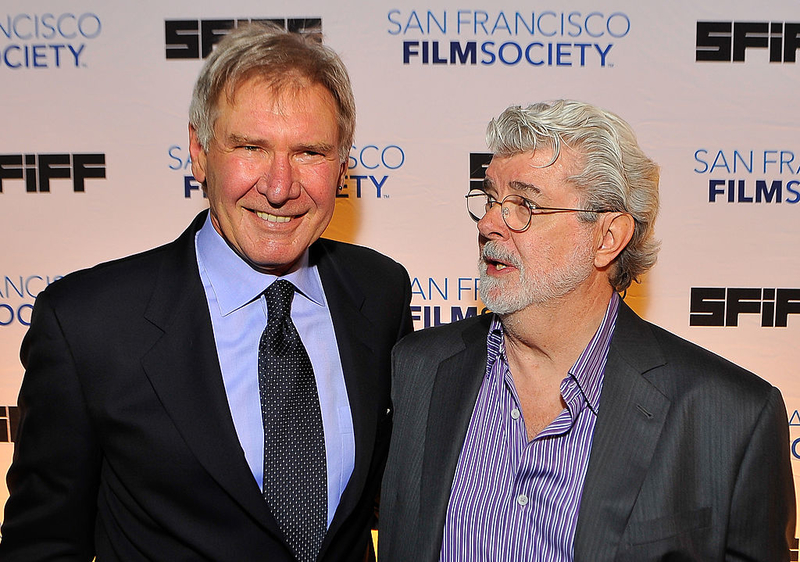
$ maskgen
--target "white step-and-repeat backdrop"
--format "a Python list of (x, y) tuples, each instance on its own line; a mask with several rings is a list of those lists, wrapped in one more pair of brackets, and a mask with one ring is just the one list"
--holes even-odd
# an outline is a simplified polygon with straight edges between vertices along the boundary
[(485, 123), (508, 105), (558, 98), (578, 98), (617, 112), (633, 125), (646, 152), (662, 166), (662, 209), (656, 227), (663, 244), (657, 266), (626, 298), (641, 315), (758, 373), (782, 390), (790, 416), (793, 462), (800, 475), (800, 220), (800, 61), (800, 3), (796, 0), (773, 0), (769, 2), (596, 0), (505, 0), (389, 2), (382, 0), (230, 1), (4, 0), (0, 6), (0, 470), (4, 474), (13, 454), (17, 396), (23, 372), (17, 353), (38, 291), (68, 272), (173, 240), (206, 203), (191, 174), (187, 140), (187, 112), (191, 89), (204, 57), (227, 29), (249, 19), (271, 19), (300, 32), (323, 32), (326, 42), (339, 52), (350, 70), (358, 105), (358, 125), (345, 187), (327, 236), (372, 246), (405, 264), (413, 280), (416, 328), (445, 323), (482, 311), (477, 299), (476, 228), (465, 212), (463, 196), (486, 164)]

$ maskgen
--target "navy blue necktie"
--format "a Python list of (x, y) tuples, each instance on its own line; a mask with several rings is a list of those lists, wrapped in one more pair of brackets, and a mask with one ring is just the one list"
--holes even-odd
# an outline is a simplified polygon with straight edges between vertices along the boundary
[(259, 385), (264, 429), (264, 462), (263, 495), (299, 562), (312, 562), (316, 560), (327, 529), (327, 476), (324, 435), (318, 393), (310, 359), (290, 316), (295, 287), (289, 281), (278, 279), (266, 291), (268, 321), (260, 340), (258, 360)]

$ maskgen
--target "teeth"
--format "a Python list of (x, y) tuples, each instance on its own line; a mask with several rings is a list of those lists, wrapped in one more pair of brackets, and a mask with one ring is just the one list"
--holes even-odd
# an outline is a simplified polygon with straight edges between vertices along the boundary
[(499, 270), (505, 269), (507, 266), (504, 264), (500, 263), (496, 263), (495, 266), (496, 269)]
[(286, 216), (278, 216), (263, 212), (256, 211), (257, 216), (262, 219), (271, 222), (285, 223), (290, 221), (290, 217)]

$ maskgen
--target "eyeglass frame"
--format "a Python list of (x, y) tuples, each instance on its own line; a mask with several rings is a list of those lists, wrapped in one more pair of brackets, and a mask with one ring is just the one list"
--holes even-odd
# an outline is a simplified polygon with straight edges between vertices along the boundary
[[(602, 213), (617, 212), (625, 212), (611, 209), (602, 209), (596, 210), (588, 209), (545, 207), (540, 206), (521, 195), (513, 193), (505, 196), (502, 200), (498, 200), (491, 195), (487, 193), (482, 189), (474, 188), (469, 191), (465, 196), (469, 216), (477, 223), (498, 203), (501, 209), (501, 217), (505, 225), (513, 232), (524, 232), (529, 228), (534, 214), (546, 214), (568, 212)], [(520, 198), (529, 212), (529, 217), (524, 227), (520, 229), (514, 228), (507, 223), (506, 216), (511, 212), (504, 212), (504, 203), (511, 197)], [(482, 196), (487, 198), (487, 203), (488, 207), (482, 217), (478, 217), (469, 209), (469, 198)]]

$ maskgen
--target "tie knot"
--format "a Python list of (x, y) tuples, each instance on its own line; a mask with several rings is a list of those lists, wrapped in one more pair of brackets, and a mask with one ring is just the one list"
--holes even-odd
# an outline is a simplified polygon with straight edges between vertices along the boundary
[(289, 281), (282, 279), (278, 279), (269, 286), (265, 292), (269, 320), (275, 320), (285, 318), (290, 316), (292, 300), (295, 292), (295, 286)]

